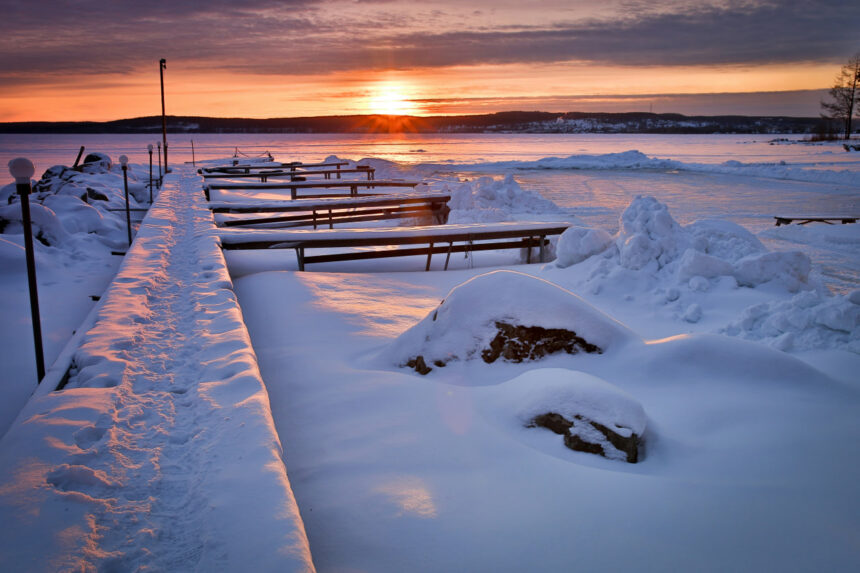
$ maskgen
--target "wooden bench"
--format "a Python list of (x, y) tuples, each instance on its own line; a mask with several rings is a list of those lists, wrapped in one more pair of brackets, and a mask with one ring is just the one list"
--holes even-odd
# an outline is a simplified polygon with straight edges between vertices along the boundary
[[(469, 224), (411, 227), (392, 227), (368, 229), (310, 230), (250, 229), (219, 229), (222, 248), (226, 250), (295, 248), (299, 270), (304, 271), (307, 264), (316, 263), (383, 258), (418, 255), (427, 257), (425, 270), (429, 270), (432, 254), (446, 254), (445, 269), (447, 269), (451, 253), (518, 248), (528, 248), (527, 262), (531, 262), (531, 249), (538, 246), (540, 263), (544, 261), (544, 248), (548, 243), (547, 236), (558, 235), (568, 228), (570, 224), (555, 222), (504, 222), (488, 224)], [(372, 251), (353, 251), (311, 256), (306, 256), (305, 250), (320, 248), (347, 248), (403, 245), (423, 245), (419, 247), (400, 248)]]
[(375, 169), (368, 166), (358, 166), (355, 168), (347, 169), (305, 170), (292, 170), (288, 171), (280, 170), (273, 170), (235, 173), (223, 172), (213, 173), (198, 171), (205, 179), (227, 179), (250, 178), (259, 178), (261, 182), (265, 182), (270, 178), (288, 178), (292, 181), (300, 181), (309, 176), (317, 176), (322, 175), (324, 179), (329, 180), (333, 174), (338, 180), (345, 174), (359, 173), (366, 174), (369, 181), (375, 179)]
[(437, 224), (445, 224), (450, 210), (446, 205), (450, 198), (450, 194), (431, 194), (406, 193), (348, 198), (334, 198), (314, 200), (302, 199), (287, 201), (264, 201), (240, 203), (226, 201), (210, 202), (209, 208), (216, 214), (287, 213), (302, 213), (298, 214), (259, 218), (248, 218), (220, 219), (219, 223), (225, 227), (265, 225), (269, 228), (280, 228), (312, 225), (314, 229), (321, 225), (327, 225), (331, 229), (337, 223), (351, 223), (414, 217), (429, 218)]
[[(258, 191), (289, 190), (292, 199), (296, 199), (299, 190), (318, 189), (349, 189), (348, 196), (359, 196), (358, 188), (371, 189), (379, 187), (388, 187), (392, 188), (403, 187), (414, 188), (423, 182), (417, 181), (395, 180), (329, 180), (324, 181), (267, 182), (229, 183), (211, 183), (204, 185), (204, 190), (207, 200), (211, 200), (211, 190), (254, 190)], [(304, 197), (321, 197), (338, 196), (335, 192), (326, 194), (306, 195)], [(343, 192), (339, 196), (345, 195)]]
[(787, 225), (797, 221), (800, 226), (814, 222), (822, 222), (826, 224), (834, 224), (834, 222), (840, 222), (844, 224), (856, 223), (859, 217), (808, 217), (800, 216), (796, 217), (774, 216), (776, 226)]
[(318, 168), (330, 168), (339, 169), (344, 166), (349, 165), (349, 162), (338, 162), (304, 163), (299, 162), (279, 163), (272, 162), (256, 164), (239, 164), (225, 165), (199, 169), (198, 173), (202, 174), (209, 173), (243, 173), (247, 174), (254, 170), (274, 170), (288, 169), (292, 171), (299, 169)]

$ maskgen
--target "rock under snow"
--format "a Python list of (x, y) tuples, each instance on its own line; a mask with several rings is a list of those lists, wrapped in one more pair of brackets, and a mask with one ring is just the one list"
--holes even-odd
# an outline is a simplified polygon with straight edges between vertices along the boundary
[(453, 361), (481, 358), (490, 363), (499, 358), (511, 361), (534, 360), (555, 352), (577, 353), (581, 352), (602, 353), (636, 337), (629, 329), (591, 306), (578, 296), (550, 282), (515, 271), (495, 271), (475, 277), (453, 289), (437, 308), (420, 322), (402, 334), (392, 343), (387, 352), (388, 360), (400, 366), (408, 366), (424, 373)]
[(583, 372), (552, 368), (532, 370), (492, 389), (495, 394), (494, 407), (511, 413), (526, 427), (543, 427), (563, 436), (565, 445), (571, 449), (601, 455), (605, 457), (634, 463), (638, 462), (641, 440), (646, 426), (647, 418), (644, 409), (638, 401), (627, 393), (606, 381)]

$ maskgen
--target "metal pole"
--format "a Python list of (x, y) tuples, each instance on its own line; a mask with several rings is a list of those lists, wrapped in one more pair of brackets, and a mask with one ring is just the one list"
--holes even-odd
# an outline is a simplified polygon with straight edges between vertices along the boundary
[(130, 215), (130, 204), (128, 188), (127, 172), (128, 166), (127, 167), (128, 160), (127, 156), (121, 155), (119, 158), (122, 168), (124, 181), (124, 186), (126, 209), (127, 222), (128, 242), (130, 247), (132, 243), (132, 231)]
[(45, 366), (38, 301), (35, 262), (29, 203), (29, 195), (31, 191), (31, 178), (35, 172), (35, 168), (32, 162), (25, 158), (18, 158), (9, 161), (9, 169), (16, 182), (16, 189), (21, 199), (22, 211), (22, 219), (24, 230), (25, 248), (32, 323), (38, 383), (45, 377)]
[(160, 189), (162, 185), (163, 180), (163, 176), (161, 158), (161, 142), (158, 142), (158, 157), (159, 173), (159, 177), (158, 188)]
[(191, 140), (192, 154), (192, 165), (196, 167), (196, 162), (194, 146), (193, 139)]
[(153, 152), (153, 148), (152, 144), (148, 144), (149, 162), (149, 186), (150, 204), (154, 203), (153, 202), (153, 198), (152, 189), (153, 183), (152, 170), (153, 160), (152, 156)]
[(166, 136), (166, 122), (165, 107), (164, 88), (163, 71), (166, 66), (166, 59), (162, 58), (159, 64), (160, 73), (161, 95), (162, 119), (162, 126), (164, 150), (164, 169), (165, 173), (169, 172), (167, 157), (168, 147)]

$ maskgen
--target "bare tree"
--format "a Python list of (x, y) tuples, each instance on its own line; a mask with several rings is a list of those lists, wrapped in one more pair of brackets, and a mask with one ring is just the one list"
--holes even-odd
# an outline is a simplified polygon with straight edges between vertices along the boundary
[(829, 94), (833, 98), (832, 102), (821, 102), (824, 117), (842, 122), (844, 129), (844, 139), (850, 139), (852, 128), (852, 118), (860, 112), (860, 93), (858, 89), (860, 82), (860, 51), (850, 58), (847, 64), (843, 66), (835, 81), (834, 86), (829, 90)]

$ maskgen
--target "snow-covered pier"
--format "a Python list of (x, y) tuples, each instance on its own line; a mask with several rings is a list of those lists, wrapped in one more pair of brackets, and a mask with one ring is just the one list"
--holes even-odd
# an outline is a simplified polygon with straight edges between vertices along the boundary
[(261, 570), (302, 571), (313, 570), (308, 543), (283, 462), (265, 388), (199, 184), (199, 176), (187, 169), (167, 178), (165, 187), (144, 221), (118, 273), (93, 315), (93, 323), (73, 356), (73, 370), (64, 391), (52, 392), (47, 383), (28, 404), (0, 444), (0, 500), (6, 525), (0, 540), (0, 570)]

